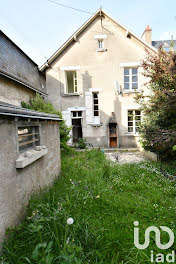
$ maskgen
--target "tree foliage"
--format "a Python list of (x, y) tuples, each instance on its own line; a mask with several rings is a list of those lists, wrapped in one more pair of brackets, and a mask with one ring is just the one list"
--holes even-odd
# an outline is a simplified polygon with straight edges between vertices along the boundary
[[(43, 98), (38, 94), (37, 93), (35, 98), (31, 98), (28, 103), (23, 101), (22, 103), (21, 101), (22, 107), (29, 109), (35, 110), (36, 111), (59, 115), (58, 116), (62, 119), (62, 115), (60, 111), (56, 110), (53, 106), (51, 102), (45, 102)], [(60, 123), (60, 144), (61, 148), (67, 149), (68, 148), (67, 143), (70, 137), (69, 138), (69, 133), (71, 129), (72, 128), (67, 127), (67, 126), (64, 120), (63, 119)]]
[(141, 141), (145, 149), (151, 150), (159, 154), (161, 158), (166, 159), (176, 156), (176, 152), (174, 152), (174, 145), (176, 145), (176, 54), (171, 50), (168, 52), (164, 51), (161, 46), (157, 53), (151, 53), (147, 51), (146, 57), (142, 64), (144, 72), (144, 76), (148, 78), (149, 81), (146, 85), (150, 92), (148, 96), (141, 95), (137, 96), (137, 102), (141, 104), (144, 116), (141, 128), (141, 135), (142, 139)]

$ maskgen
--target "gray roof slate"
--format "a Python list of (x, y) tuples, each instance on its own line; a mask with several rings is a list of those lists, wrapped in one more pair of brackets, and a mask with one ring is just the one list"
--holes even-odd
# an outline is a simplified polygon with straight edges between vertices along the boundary
[(11, 40), (0, 30), (0, 73), (6, 76), (7, 77), (11, 77), (16, 81), (18, 81), (25, 85), (29, 88), (33, 89), (45, 94), (46, 92), (46, 85), (45, 76), (39, 72), (37, 64), (24, 53), (15, 43)]

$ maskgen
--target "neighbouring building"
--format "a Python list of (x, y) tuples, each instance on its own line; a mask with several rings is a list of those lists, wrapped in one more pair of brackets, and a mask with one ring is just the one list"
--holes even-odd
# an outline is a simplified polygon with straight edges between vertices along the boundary
[(45, 113), (42, 113), (26, 109), (20, 107), (21, 101), (28, 101), (30, 97), (35, 96), (36, 92), (40, 93), (42, 96), (46, 96), (45, 76), (38, 71), (38, 66), (8, 38), (6, 37), (4, 33), (0, 32), (0, 184), (0, 248), (4, 239), (6, 228), (11, 227), (19, 223), (25, 212), (25, 208), (32, 193), (35, 191), (51, 184), (60, 172), (60, 139), (59, 124), (60, 120), (59, 116)]
[(68, 39), (47, 61), (40, 69), (41, 73), (46, 73), (46, 83), (49, 100), (53, 103), (55, 107), (62, 111), (63, 116), (68, 126), (72, 126), (71, 137), (68, 144), (72, 144), (82, 137), (94, 146), (101, 147), (135, 147), (139, 145), (139, 139), (138, 128), (140, 123), (141, 117), (140, 105), (137, 104), (135, 100), (136, 93), (143, 93), (145, 96), (149, 91), (145, 88), (144, 84), (146, 80), (142, 74), (141, 63), (146, 54), (145, 48), (152, 52), (157, 52), (158, 42), (152, 42), (151, 35), (151, 30), (148, 25), (140, 39), (132, 32), (111, 17), (100, 8), (91, 18)]
[(4, 102), (15, 105), (20, 106), (22, 101), (28, 101), (30, 97), (35, 96), (36, 92), (40, 94), (44, 97), (48, 96), (47, 95), (46, 90), (46, 86), (45, 75), (38, 71), (38, 65), (25, 54), (19, 47), (0, 30), (0, 102)]

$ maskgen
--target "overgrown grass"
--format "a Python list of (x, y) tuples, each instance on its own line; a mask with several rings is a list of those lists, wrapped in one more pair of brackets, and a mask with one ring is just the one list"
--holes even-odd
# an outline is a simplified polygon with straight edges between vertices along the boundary
[[(151, 234), (150, 246), (144, 250), (139, 250), (134, 246), (133, 237), (133, 222), (137, 220), (140, 224), (140, 243), (144, 242), (144, 233), (146, 228), (152, 225), (159, 226), (163, 225), (172, 228), (175, 234), (176, 198), (176, 184), (165, 178), (160, 172), (160, 164), (154, 163), (129, 164), (113, 166), (107, 162), (103, 153), (94, 151), (65, 154), (62, 155), (62, 172), (59, 178), (49, 190), (45, 190), (38, 196), (32, 198), (29, 205), (26, 218), (18, 228), (10, 232), (10, 237), (4, 245), (3, 255), (1, 263), (12, 264), (22, 264), (30, 263), (34, 264), (75, 263), (94, 263), (110, 264), (125, 263), (150, 263), (150, 251), (165, 253), (171, 252), (172, 248), (168, 250), (163, 251), (156, 248), (154, 233)], [(168, 242), (168, 236), (162, 232), (162, 244)], [(74, 223), (70, 226), (65, 223), (70, 216), (74, 219)]]

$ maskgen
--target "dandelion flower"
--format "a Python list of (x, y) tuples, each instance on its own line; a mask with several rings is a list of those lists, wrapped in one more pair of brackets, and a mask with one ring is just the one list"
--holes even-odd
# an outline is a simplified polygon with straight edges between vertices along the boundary
[(68, 218), (67, 220), (67, 224), (70, 225), (72, 225), (74, 221), (74, 219), (72, 218)]

